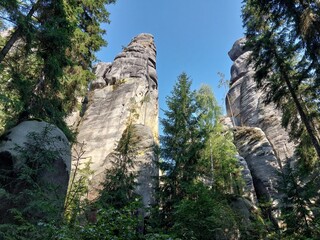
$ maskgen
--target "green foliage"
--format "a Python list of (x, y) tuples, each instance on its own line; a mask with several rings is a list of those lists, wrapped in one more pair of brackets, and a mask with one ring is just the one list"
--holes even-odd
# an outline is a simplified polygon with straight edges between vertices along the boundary
[(175, 232), (179, 238), (184, 239), (230, 239), (238, 234), (237, 233), (236, 219), (233, 212), (224, 198), (216, 194), (201, 183), (197, 183), (192, 186), (189, 186), (187, 190), (187, 197), (180, 201), (180, 203), (175, 207), (173, 232)]
[(283, 212), (284, 222), (284, 236), (289, 239), (307, 239), (318, 235), (319, 228), (312, 214), (317, 214), (318, 210), (314, 203), (317, 203), (319, 185), (313, 176), (318, 175), (319, 169), (320, 148), (319, 139), (319, 102), (316, 97), (319, 93), (319, 59), (320, 55), (318, 49), (320, 45), (319, 36), (319, 20), (320, 6), (318, 1), (284, 1), (274, 0), (270, 1), (262, 0), (246, 0), (243, 10), (243, 18), (246, 29), (247, 45), (252, 51), (252, 62), (256, 70), (255, 79), (259, 85), (264, 87), (268, 97), (267, 102), (274, 101), (283, 112), (282, 123), (290, 132), (290, 137), (297, 141), (294, 169), (286, 169), (284, 177), (285, 186), (280, 191), (285, 192)]
[(318, 161), (320, 157), (319, 130), (319, 103), (315, 100), (319, 90), (319, 53), (315, 51), (314, 47), (320, 45), (318, 27), (320, 20), (315, 18), (320, 9), (316, 1), (310, 1), (304, 4), (303, 1), (286, 1), (272, 0), (274, 1), (246, 0), (243, 10), (243, 19), (246, 29), (247, 47), (252, 50), (252, 62), (256, 70), (255, 79), (260, 87), (263, 87), (267, 94), (267, 102), (273, 101), (284, 113), (283, 123), (286, 127), (290, 125), (291, 136), (296, 139), (300, 138), (303, 132), (306, 132), (318, 156)]
[(64, 191), (59, 185), (51, 182), (50, 178), (46, 178), (45, 174), (55, 172), (54, 164), (57, 160), (61, 161), (61, 154), (66, 154), (54, 146), (54, 141), (58, 141), (50, 133), (53, 129), (48, 127), (39, 133), (32, 133), (28, 136), (28, 140), (23, 147), (19, 146), (16, 149), (18, 156), (19, 162), (16, 163), (14, 168), (7, 172), (1, 172), (2, 183), (7, 183), (1, 186), (1, 194), (0, 196), (2, 204), (1, 211), (0, 231), (3, 236), (9, 236), (15, 233), (19, 236), (20, 232), (30, 229), (34, 229), (39, 221), (47, 222), (52, 221), (57, 221), (62, 219), (64, 196), (62, 195)]
[(211, 87), (207, 85), (202, 85), (198, 91), (196, 93), (196, 100), (198, 107), (199, 114), (201, 115), (199, 122), (202, 128), (209, 128), (209, 131), (212, 132), (214, 127), (217, 123), (222, 114), (222, 111), (216, 100), (212, 91)]
[[(129, 205), (122, 209), (115, 209), (111, 207), (107, 209), (101, 209), (96, 215), (96, 222), (92, 223), (84, 221), (82, 223), (78, 223), (71, 226), (69, 224), (62, 222), (49, 222), (49, 223), (40, 221), (36, 224), (32, 224), (28, 221), (23, 219), (19, 221), (20, 225), (0, 225), (0, 238), (6, 240), (25, 240), (32, 239), (39, 240), (46, 239), (65, 240), (84, 239), (88, 240), (107, 239), (113, 239), (120, 240), (124, 239), (133, 240), (144, 239), (136, 230), (139, 223), (139, 220), (135, 214), (135, 210), (137, 209), (137, 203), (132, 201)], [(7, 231), (3, 231), (4, 228)]]
[(216, 190), (227, 193), (235, 193), (239, 194), (241, 182), (240, 170), (235, 157), (237, 153), (236, 148), (233, 143), (233, 138), (229, 131), (224, 130), (222, 125), (219, 121), (221, 116), (221, 108), (219, 107), (211, 89), (209, 86), (203, 85), (197, 92), (196, 99), (199, 113), (199, 124), (202, 129), (205, 129), (209, 132), (207, 137), (204, 140), (205, 144), (201, 152), (201, 157), (199, 163), (199, 167), (198, 171), (207, 179), (210, 179), (211, 184)]
[[(21, 174), (14, 176), (16, 180), (12, 183), (16, 190), (19, 186), (20, 192), (10, 192), (6, 186), (1, 186), (1, 192), (2, 207), (6, 207), (6, 201), (11, 204), (9, 209), (5, 209), (10, 216), (2, 214), (3, 219), (0, 225), (0, 238), (6, 240), (39, 239), (59, 239), (63, 240), (72, 239), (144, 239), (140, 230), (143, 221), (141, 213), (142, 209), (140, 199), (132, 193), (135, 185), (134, 179), (135, 175), (131, 173), (135, 154), (135, 144), (137, 140), (132, 131), (133, 125), (129, 125), (118, 145), (115, 155), (114, 167), (107, 171), (105, 186), (105, 190), (101, 192), (101, 197), (95, 203), (89, 202), (85, 199), (88, 189), (89, 179), (92, 173), (90, 167), (91, 161), (84, 160), (85, 144), (81, 144), (75, 149), (74, 166), (70, 181), (70, 188), (66, 197), (64, 219), (63, 215), (63, 200), (60, 193), (54, 193), (55, 189), (47, 182), (42, 182), (38, 174), (47, 171), (54, 171), (50, 166), (62, 152), (58, 150), (52, 151), (44, 143), (50, 144), (54, 140), (47, 134), (51, 131), (47, 128), (43, 133), (30, 135), (33, 141), (24, 147), (18, 149), (23, 159), (19, 167)], [(149, 238), (157, 236), (150, 234)], [(4, 179), (2, 175), (1, 181)]]
[(104, 239), (114, 239), (118, 240), (125, 239), (133, 240), (142, 239), (140, 235), (136, 230), (138, 225), (140, 221), (136, 214), (136, 210), (140, 203), (133, 201), (125, 207), (120, 209), (116, 209), (112, 207), (104, 208), (100, 208), (98, 211), (94, 212), (96, 221), (94, 223), (85, 221), (75, 224), (71, 228), (68, 224), (57, 226), (51, 225), (47, 225), (44, 227), (45, 231), (51, 230), (51, 238), (54, 239), (64, 240), (83, 239), (89, 240)]
[(299, 171), (299, 169), (294, 170), (290, 169), (286, 169), (286, 173), (284, 177), (284, 181), (281, 189), (285, 194), (282, 204), (282, 217), (286, 225), (283, 231), (283, 235), (287, 237), (291, 237), (295, 239), (320, 238), (320, 231), (319, 224), (315, 218), (314, 213), (318, 213), (320, 209), (317, 202), (319, 185), (318, 183), (319, 179), (319, 173), (314, 173), (306, 179)]
[(79, 216), (83, 216), (84, 213), (88, 204), (85, 197), (88, 192), (88, 186), (90, 183), (90, 176), (94, 173), (90, 167), (92, 163), (91, 159), (84, 161), (83, 156), (85, 152), (85, 144), (84, 143), (76, 145), (73, 150), (74, 154), (73, 158), (73, 169), (70, 175), (70, 179), (68, 191), (65, 202), (64, 211), (64, 216), (66, 221), (71, 225), (82, 220)]
[(209, 86), (203, 86), (196, 92), (190, 90), (191, 82), (184, 72), (179, 77), (170, 97), (167, 97), (168, 110), (164, 112), (166, 118), (162, 120), (164, 136), (161, 136), (161, 155), (163, 159), (160, 165), (163, 174), (160, 179), (159, 199), (160, 209), (153, 214), (151, 223), (154, 224), (156, 218), (160, 219), (160, 223), (154, 225), (160, 227), (159, 232), (165, 231), (181, 239), (229, 239), (238, 235), (238, 223), (240, 222), (229, 205), (227, 194), (241, 194), (242, 184), (239, 167), (237, 163), (235, 147), (232, 142), (232, 135), (224, 130), (219, 120), (221, 111)]
[(214, 165), (214, 178), (213, 187), (220, 192), (238, 194), (242, 194), (243, 181), (238, 162), (237, 158), (235, 157), (237, 153), (236, 147), (233, 143), (233, 136), (229, 131), (225, 131), (220, 123), (215, 127), (215, 131), (211, 134), (210, 139), (209, 146), (211, 143), (213, 161)]
[(192, 183), (195, 178), (198, 177), (197, 164), (200, 158), (200, 152), (203, 147), (203, 143), (202, 139), (206, 137), (206, 133), (205, 129), (201, 129), (198, 123), (197, 110), (195, 99), (195, 92), (190, 89), (191, 85), (191, 81), (184, 72), (178, 78), (178, 80), (173, 89), (171, 96), (167, 97), (166, 101), (169, 109), (163, 112), (166, 118), (161, 120), (164, 135), (161, 138), (161, 154), (164, 159), (160, 167), (164, 174), (160, 180), (164, 183), (161, 188), (162, 193), (163, 215), (167, 225), (173, 224), (172, 219), (173, 207), (180, 199), (184, 197), (187, 186)]
[(91, 66), (95, 59), (95, 52), (107, 43), (101, 38), (105, 31), (101, 29), (100, 24), (109, 21), (109, 15), (104, 4), (114, 3), (114, 0), (89, 1), (85, 0), (78, 1), (60, 0), (55, 1), (51, 0), (28, 1), (24, 3), (13, 1), (0, 1), (0, 9), (9, 25), (13, 27), (11, 31), (7, 37), (2, 37), (0, 43), (1, 52), (0, 56), (5, 58), (1, 60), (0, 95), (0, 118), (0, 134), (18, 122), (31, 117), (40, 118), (57, 126), (64, 131), (71, 141), (74, 137), (64, 122), (65, 117), (73, 110), (77, 103), (77, 96), (83, 96), (86, 91), (88, 84), (94, 77)]
[(303, 176), (306, 177), (312, 173), (319, 170), (318, 167), (319, 167), (317, 155), (315, 150), (312, 146), (310, 139), (305, 132), (303, 132), (300, 137), (300, 141), (296, 149), (296, 153), (298, 161), (298, 163), (297, 168), (299, 169), (299, 173)]
[[(16, 117), (20, 120), (30, 117), (35, 117), (43, 119), (55, 124), (59, 127), (63, 129), (65, 125), (63, 119), (66, 115), (63, 109), (63, 102), (61, 92), (62, 87), (59, 80), (63, 75), (63, 69), (69, 64), (69, 60), (65, 53), (67, 48), (71, 46), (70, 36), (73, 30), (66, 17), (62, 0), (57, 1), (39, 1), (36, 3), (29, 3), (30, 11), (37, 14), (36, 20), (28, 16), (24, 16), (20, 9), (23, 9), (19, 3), (14, 12), (19, 12), (22, 20), (17, 20), (17, 28), (13, 31), (12, 36), (17, 33), (19, 34), (15, 41), (16, 46), (7, 56), (1, 64), (6, 71), (2, 72), (1, 84), (5, 93), (9, 91), (13, 91), (19, 104), (15, 105), (8, 105), (8, 103), (17, 103), (14, 101), (7, 101), (6, 105), (1, 108), (6, 112), (12, 113), (11, 117)], [(3, 49), (11, 42), (10, 38)], [(9, 11), (8, 15), (14, 14)]]

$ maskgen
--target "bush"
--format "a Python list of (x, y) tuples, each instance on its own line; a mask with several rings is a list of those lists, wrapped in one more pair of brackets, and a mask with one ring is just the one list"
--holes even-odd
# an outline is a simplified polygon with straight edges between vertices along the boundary
[(179, 237), (183, 239), (199, 239), (203, 240), (224, 239), (232, 239), (232, 237), (238, 234), (236, 226), (236, 217), (226, 201), (219, 197), (219, 194), (213, 192), (201, 183), (198, 183), (188, 188), (188, 196), (184, 199), (176, 206), (176, 210), (174, 215), (175, 221), (173, 228), (174, 233)]

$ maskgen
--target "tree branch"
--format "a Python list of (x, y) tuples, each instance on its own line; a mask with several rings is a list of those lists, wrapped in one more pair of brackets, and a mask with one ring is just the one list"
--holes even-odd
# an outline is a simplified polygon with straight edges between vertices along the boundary
[[(0, 53), (0, 64), (1, 64), (3, 60), (14, 44), (21, 36), (22, 32), (22, 27), (20, 26), (18, 26), (6, 44), (2, 49)], [(34, 13), (38, 8), (40, 4), (41, 0), (38, 0), (32, 7), (26, 17), (25, 16), (26, 21), (29, 21), (33, 15)]]

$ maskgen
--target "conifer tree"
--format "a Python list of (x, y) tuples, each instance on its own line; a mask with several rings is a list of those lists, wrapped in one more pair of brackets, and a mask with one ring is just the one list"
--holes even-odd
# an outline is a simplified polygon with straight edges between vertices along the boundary
[[(315, 49), (319, 44), (319, 32), (316, 27), (320, 21), (316, 16), (319, 11), (319, 4), (315, 1), (307, 1), (310, 3), (303, 3), (303, 1), (282, 1), (246, 0), (243, 10), (243, 18), (246, 29), (246, 34), (248, 41), (247, 45), (252, 49), (252, 60), (256, 70), (255, 79), (260, 87), (264, 86), (267, 93), (268, 101), (273, 101), (286, 115), (286, 124), (291, 124), (291, 130), (298, 132), (292, 135), (296, 138), (300, 138), (302, 132), (306, 132), (312, 144), (319, 159), (320, 159), (319, 124), (319, 103), (314, 100), (319, 91), (319, 52)], [(296, 120), (301, 118), (301, 124)], [(291, 104), (291, 108), (287, 106)], [(300, 131), (297, 131), (297, 126)]]
[(197, 106), (195, 100), (195, 92), (191, 90), (191, 79), (183, 72), (178, 78), (178, 80), (174, 86), (171, 96), (167, 97), (166, 102), (169, 109), (164, 111), (165, 118), (161, 120), (164, 135), (161, 138), (161, 155), (164, 159), (160, 166), (163, 175), (160, 181), (162, 181), (161, 194), (163, 213), (166, 225), (173, 225), (172, 216), (174, 207), (186, 194), (186, 189), (199, 175), (197, 169), (197, 164), (200, 158), (200, 152), (204, 144), (203, 140), (206, 136), (206, 130), (200, 128), (197, 113)]
[[(320, 230), (317, 219), (317, 213), (319, 210), (318, 202), (315, 200), (318, 198), (318, 194), (319, 184), (316, 183), (319, 181), (319, 175), (312, 175), (310, 181), (305, 181), (299, 169), (292, 169), (288, 168), (284, 177), (281, 191), (285, 192), (285, 196), (282, 201), (282, 218), (286, 225), (284, 231), (284, 235), (294, 239), (299, 236), (303, 236), (309, 238), (314, 238), (316, 239), (320, 237)], [(301, 182), (305, 182), (302, 185)]]
[(318, 102), (320, 68), (319, 35), (319, 14), (320, 6), (318, 1), (311, 0), (305, 1), (296, 0), (292, 1), (286, 1), (274, 0), (270, 1), (260, 0), (246, 0), (243, 10), (243, 18), (246, 29), (247, 45), (252, 51), (252, 61), (256, 70), (255, 79), (260, 87), (263, 86), (267, 94), (267, 102), (274, 101), (283, 112), (282, 125), (289, 128), (291, 138), (298, 141), (295, 156), (298, 160), (293, 169), (287, 169), (285, 173), (287, 175), (285, 181), (287, 185), (281, 190), (286, 194), (283, 212), (284, 219), (287, 226), (285, 233), (291, 236), (303, 235), (309, 236), (305, 229), (316, 232), (312, 226), (317, 226), (316, 220), (311, 216), (318, 211), (313, 203), (319, 201), (318, 193), (319, 185), (315, 177), (319, 171), (320, 148), (319, 123), (319, 100)]
[(117, 209), (123, 208), (129, 205), (129, 203), (134, 201), (137, 196), (135, 192), (134, 192), (137, 185), (136, 181), (138, 174), (135, 169), (136, 164), (135, 160), (137, 155), (136, 137), (134, 135), (134, 126), (130, 123), (127, 128), (124, 132), (113, 155), (110, 158), (112, 163), (112, 167), (106, 170), (105, 174), (105, 178), (103, 183), (103, 187), (99, 198), (99, 202), (102, 206), (106, 207), (113, 207)]
[(0, 47), (0, 62), (1, 68), (0, 91), (0, 118), (1, 126), (9, 127), (27, 118), (40, 118), (55, 124), (68, 133), (63, 119), (77, 106), (77, 97), (84, 95), (90, 80), (94, 78), (92, 71), (92, 62), (96, 60), (95, 53), (106, 43), (101, 36), (106, 32), (101, 29), (100, 23), (109, 22), (109, 15), (104, 4), (114, 3), (116, 0), (108, 0), (92, 1), (46, 0), (28, 1), (24, 3), (14, 0), (0, 0), (0, 10), (3, 16), (2, 22), (7, 31), (5, 35), (1, 36)]

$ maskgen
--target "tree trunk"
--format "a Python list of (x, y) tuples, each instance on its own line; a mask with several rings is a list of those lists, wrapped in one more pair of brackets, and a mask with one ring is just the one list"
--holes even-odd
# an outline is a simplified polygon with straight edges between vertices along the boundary
[(304, 110), (292, 85), (289, 79), (289, 77), (286, 71), (283, 67), (281, 62), (275, 49), (274, 50), (274, 51), (277, 63), (280, 69), (280, 73), (284, 80), (287, 86), (291, 96), (297, 109), (303, 123), (306, 128), (308, 134), (317, 153), (318, 157), (319, 161), (320, 159), (320, 145), (316, 136), (315, 135), (314, 131)]
[(318, 157), (319, 160), (320, 158), (320, 145), (315, 135), (307, 116), (304, 111), (298, 98), (292, 86), (290, 81), (286, 75), (285, 77), (285, 81), (291, 95), (295, 104), (302, 121), (306, 128), (308, 134), (317, 153)]

